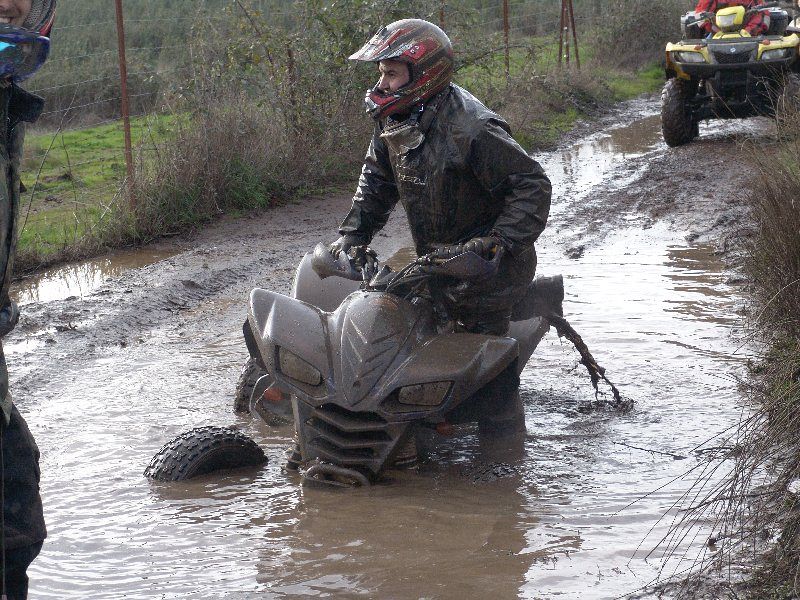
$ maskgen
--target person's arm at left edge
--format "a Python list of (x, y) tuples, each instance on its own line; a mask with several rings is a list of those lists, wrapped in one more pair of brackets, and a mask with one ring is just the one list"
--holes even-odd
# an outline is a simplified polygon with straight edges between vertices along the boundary
[(493, 118), (483, 122), (479, 132), (472, 141), (468, 161), (475, 175), (482, 185), (497, 202), (501, 202), (504, 206), (491, 231), (491, 235), (497, 237), (512, 255), (518, 255), (531, 247), (544, 229), (549, 213), (551, 198), (551, 184), (539, 163), (529, 156), (510, 134), (505, 123)]
[(0, 337), (4, 336), (15, 327), (19, 315), (16, 305), (10, 300), (9, 291), (13, 270), (13, 264), (16, 248), (19, 207), (19, 188), (20, 184), (19, 169), (22, 156), (26, 122), (35, 122), (43, 110), (44, 100), (40, 97), (26, 91), (14, 84), (6, 83), (0, 96), (7, 105), (6, 109), (8, 117), (5, 125), (8, 129), (8, 145), (0, 151), (8, 154), (2, 158), (7, 160), (10, 168), (8, 185), (13, 188), (8, 195), (9, 202), (2, 207), (4, 228), (0, 237), (3, 248), (2, 255), (4, 259), (0, 267)]

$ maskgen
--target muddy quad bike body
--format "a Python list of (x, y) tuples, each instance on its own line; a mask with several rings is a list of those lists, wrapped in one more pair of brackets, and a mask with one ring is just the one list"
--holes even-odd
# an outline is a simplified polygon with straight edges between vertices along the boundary
[[(562, 315), (563, 285), (562, 277), (540, 278), (531, 283), (527, 295), (516, 305), (507, 337), (460, 332), (443, 318), (443, 307), (425, 291), (432, 279), (455, 281), (489, 276), (499, 260), (488, 261), (471, 252), (433, 266), (414, 261), (396, 273), (385, 267), (366, 282), (347, 257), (334, 258), (322, 244), (302, 260), (297, 272), (291, 297), (258, 288), (251, 293), (245, 337), (250, 355), (268, 374), (255, 387), (251, 401), (254, 414), (263, 414), (256, 406), (290, 397), (298, 445), (293, 461), (308, 480), (357, 484), (378, 480), (385, 471), (406, 458), (418, 432), (441, 431), (455, 423), (482, 419), (469, 405), (479, 406), (483, 393), (505, 376), (516, 379), (549, 327), (548, 314)], [(509, 394), (518, 396), (516, 386)]]
[[(662, 132), (668, 146), (676, 146), (690, 142), (698, 135), (698, 125), (701, 120), (744, 118), (754, 116), (773, 116), (779, 109), (784, 95), (796, 96), (800, 58), (797, 51), (800, 46), (800, 31), (789, 25), (789, 14), (775, 5), (764, 4), (747, 11), (741, 6), (724, 8), (715, 13), (689, 13), (682, 18), (683, 41), (666, 45), (666, 69), (667, 82), (662, 93)], [(742, 28), (752, 11), (768, 11), (770, 24), (769, 29), (764, 35), (752, 36)], [(714, 22), (714, 34), (705, 38), (702, 23)]]

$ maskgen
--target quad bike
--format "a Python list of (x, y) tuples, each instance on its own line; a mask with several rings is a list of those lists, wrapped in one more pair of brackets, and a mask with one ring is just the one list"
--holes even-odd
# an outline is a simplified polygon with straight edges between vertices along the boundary
[[(300, 471), (305, 481), (344, 485), (364, 485), (380, 479), (386, 471), (415, 460), (417, 435), (449, 435), (454, 424), (477, 422), (479, 432), (495, 435), (505, 415), (510, 423), (524, 424), (518, 390), (519, 375), (554, 319), (562, 319), (563, 283), (561, 276), (535, 279), (514, 309), (509, 332), (504, 337), (463, 332), (449, 316), (446, 304), (430, 283), (454, 283), (490, 277), (497, 272), (500, 254), (489, 261), (470, 251), (440, 262), (417, 258), (398, 271), (342, 253), (336, 258), (321, 243), (299, 263), (291, 297), (262, 289), (252, 290), (244, 336), (251, 357), (244, 379), (251, 382), (257, 372), (262, 376), (238, 391), (250, 394), (249, 410), (271, 424), (280, 419), (292, 419), (297, 442), (286, 466)], [(185, 434), (164, 446), (144, 473), (153, 479), (183, 479), (221, 467), (257, 464), (266, 460), (254, 443), (237, 431), (209, 427)]]
[[(726, 119), (780, 115), (797, 102), (800, 86), (799, 29), (789, 25), (789, 13), (773, 4), (762, 4), (748, 11), (742, 6), (728, 7), (713, 13), (689, 13), (682, 18), (683, 41), (666, 45), (666, 71), (667, 81), (662, 93), (661, 121), (664, 140), (670, 147), (685, 144), (698, 137), (700, 120), (719, 118)], [(771, 19), (766, 35), (752, 36), (742, 28), (754, 11), (766, 11)], [(703, 23), (714, 22), (714, 34), (704, 39)]]

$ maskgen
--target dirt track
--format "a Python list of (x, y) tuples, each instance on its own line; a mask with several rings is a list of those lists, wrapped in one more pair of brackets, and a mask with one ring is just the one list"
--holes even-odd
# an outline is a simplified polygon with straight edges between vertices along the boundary
[[(129, 572), (159, 571), (159, 559), (129, 549), (148, 546), (148, 539), (166, 547), (166, 555), (181, 545), (152, 523), (159, 519), (191, 522), (197, 492), (163, 491), (151, 495), (139, 474), (154, 451), (176, 433), (197, 424), (231, 424), (230, 395), (246, 352), (239, 335), (249, 291), (257, 285), (288, 294), (296, 262), (318, 242), (332, 240), (350, 202), (350, 191), (307, 200), (242, 219), (227, 219), (191, 236), (174, 239), (145, 250), (147, 266), (127, 269), (78, 295), (24, 304), (20, 325), (6, 341), (12, 390), (43, 451), (43, 490), (51, 537), (32, 571), (34, 598), (79, 597), (86, 590), (76, 581), (79, 561), (98, 565), (97, 578), (131, 555)], [(612, 241), (631, 237), (631, 252), (644, 252), (649, 243), (636, 241), (653, 229), (665, 229), (672, 237), (705, 248), (709, 242), (730, 253), (746, 221), (745, 197), (756, 175), (740, 133), (766, 129), (755, 141), (768, 141), (770, 128), (766, 121), (736, 122), (703, 127), (699, 141), (681, 149), (668, 149), (658, 140), (654, 100), (642, 100), (626, 105), (603, 123), (585, 129), (608, 133), (582, 143), (579, 129), (561, 150), (539, 156), (558, 189), (551, 220), (540, 246), (540, 271), (550, 274), (557, 257), (573, 259), (580, 273), (582, 258), (601, 255), (583, 268), (597, 268)], [(290, 588), (275, 597), (302, 595), (303, 588), (270, 551), (259, 552), (257, 574), (243, 573), (222, 589), (255, 589), (276, 577)], [(280, 472), (280, 458), (288, 434), (272, 435), (242, 421), (238, 424), (268, 446), (271, 461), (266, 477), (278, 489), (297, 489)], [(192, 576), (179, 570), (169, 584), (155, 575), (150, 583), (127, 583), (122, 574), (112, 590), (128, 589), (133, 597), (172, 590), (177, 596), (190, 593)], [(570, 396), (579, 383), (564, 386), (568, 364), (556, 367), (556, 358), (531, 398)], [(373, 244), (383, 257), (410, 243), (400, 209)], [(362, 589), (321, 583), (313, 590), (408, 592), (370, 579)], [(117, 551), (99, 555), (85, 544), (103, 530)], [(315, 542), (281, 525), (280, 532), (313, 547)], [(571, 293), (582, 303), (580, 275), (573, 275)], [(167, 509), (158, 518), (141, 516), (166, 505)], [(529, 415), (529, 430), (536, 429), (540, 414)], [(79, 506), (95, 506), (96, 517), (88, 516)], [(251, 515), (248, 527), (258, 527), (260, 516)], [(604, 349), (605, 340), (594, 338), (595, 348)], [(676, 252), (676, 261), (695, 261)], [(30, 290), (35, 282), (22, 282), (21, 288)], [(200, 542), (188, 535), (194, 549)]]

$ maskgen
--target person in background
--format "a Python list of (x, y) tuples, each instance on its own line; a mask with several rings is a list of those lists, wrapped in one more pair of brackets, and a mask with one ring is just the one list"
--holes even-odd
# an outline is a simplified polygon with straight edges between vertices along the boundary
[(10, 600), (23, 600), (27, 598), (28, 583), (27, 568), (41, 550), (46, 531), (39, 489), (39, 451), (26, 422), (14, 404), (9, 389), (8, 374), (1, 341), (15, 326), (19, 316), (18, 308), (9, 296), (17, 234), (20, 194), (19, 168), (22, 152), (25, 123), (35, 121), (43, 110), (43, 99), (24, 91), (18, 84), (33, 74), (46, 60), (49, 50), (49, 36), (55, 12), (55, 0), (0, 0), (0, 171), (4, 176), (0, 178), (0, 470), (2, 502), (0, 521), (0, 592)]
[[(743, 6), (748, 10), (759, 5), (763, 4), (763, 0), (699, 0), (695, 9), (696, 13), (708, 12), (715, 13), (720, 9), (732, 6)], [(755, 36), (766, 33), (769, 28), (770, 22), (769, 12), (763, 11), (758, 11), (751, 14), (746, 20), (744, 24), (744, 28), (750, 35)], [(707, 33), (712, 33), (716, 30), (712, 19), (704, 22), (701, 26)]]

